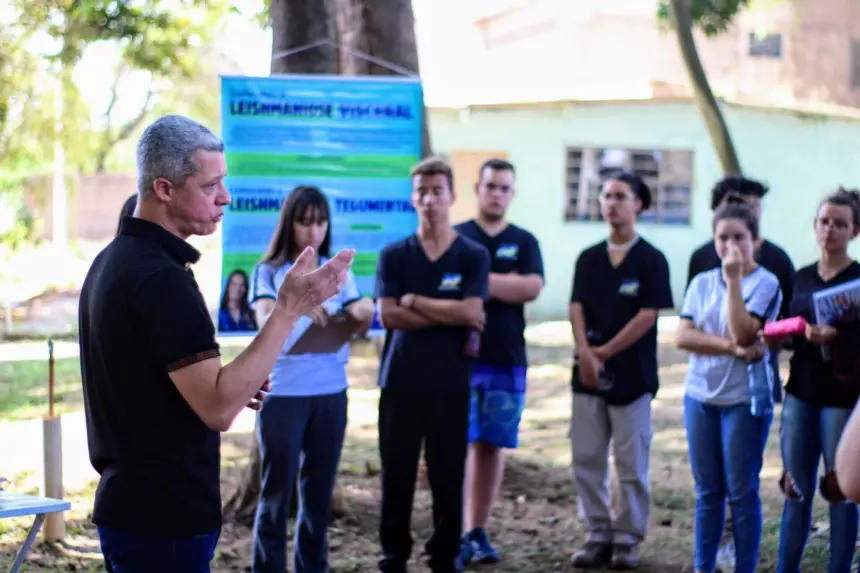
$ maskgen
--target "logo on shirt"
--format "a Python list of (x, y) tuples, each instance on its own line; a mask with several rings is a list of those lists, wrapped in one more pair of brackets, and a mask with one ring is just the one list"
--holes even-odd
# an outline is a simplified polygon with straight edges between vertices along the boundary
[(495, 253), (495, 257), (498, 259), (515, 260), (517, 259), (518, 251), (518, 245), (514, 244), (504, 244), (499, 246)]
[(443, 291), (458, 291), (460, 288), (462, 277), (460, 274), (452, 273), (446, 273), (443, 277), (439, 285), (438, 290)]
[(623, 281), (617, 293), (624, 296), (636, 296), (638, 293), (639, 285), (639, 281), (634, 279)]

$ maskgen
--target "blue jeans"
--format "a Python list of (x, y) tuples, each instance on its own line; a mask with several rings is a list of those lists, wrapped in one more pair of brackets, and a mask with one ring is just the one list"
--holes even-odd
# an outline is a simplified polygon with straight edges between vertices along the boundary
[[(784, 503), (780, 534), (777, 573), (798, 573), (804, 549), (809, 535), (813, 502), (816, 491), (819, 460), (823, 455), (825, 474), (834, 471), (836, 450), (843, 430), (851, 413), (851, 409), (825, 408), (811, 405), (789, 394), (785, 398), (782, 415), (781, 438), (782, 457), (786, 474), (785, 489), (789, 492)], [(830, 505), (830, 555), (828, 573), (849, 573), (851, 566), (858, 534), (858, 507), (846, 501)]]
[(754, 573), (757, 565), (762, 529), (762, 511), (759, 493), (759, 476), (762, 466), (763, 454), (772, 418), (768, 416), (757, 417), (751, 414), (749, 404), (740, 404), (732, 406), (714, 406), (697, 401), (687, 396), (685, 400), (684, 417), (688, 443), (690, 462), (696, 488), (695, 529), (695, 570), (710, 573), (715, 569), (717, 552), (724, 527), (726, 500), (731, 508), (732, 528), (736, 551), (736, 573)]
[(284, 573), (287, 569), (287, 523), (296, 477), (299, 477), (299, 500), (294, 543), (294, 573), (328, 573), (328, 541), (327, 532), (331, 517), (333, 492), (347, 423), (347, 396), (345, 392), (320, 396), (294, 397), (269, 396), (264, 403), (257, 419), (257, 432), (260, 445), (262, 478), (261, 493), (254, 524), (252, 573)]
[(220, 530), (208, 534), (186, 537), (149, 537), (103, 527), (97, 527), (106, 568), (109, 573), (210, 573), (210, 563), (214, 556)]

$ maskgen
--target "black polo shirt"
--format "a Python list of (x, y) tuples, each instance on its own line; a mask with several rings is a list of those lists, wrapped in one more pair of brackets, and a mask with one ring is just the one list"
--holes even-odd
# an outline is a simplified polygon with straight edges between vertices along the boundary
[(158, 225), (138, 218), (124, 217), (119, 234), (95, 259), (81, 289), (79, 312), (80, 353), (90, 461), (101, 477), (95, 498), (93, 520), (97, 525), (144, 535), (188, 536), (214, 532), (221, 527), (220, 470), (220, 434), (206, 426), (178, 392), (168, 373), (188, 365), (220, 354), (211, 317), (189, 266), (201, 255), (189, 244)]
[[(607, 242), (603, 241), (583, 251), (576, 263), (571, 300), (582, 305), (589, 344), (597, 347), (608, 342), (615, 336), (643, 309), (663, 310), (673, 307), (668, 263), (663, 253), (644, 239), (640, 237), (617, 268), (612, 266), (607, 250)], [(657, 329), (656, 324), (632, 345), (609, 359), (604, 366), (614, 379), (614, 385), (608, 392), (584, 387), (579, 381), (577, 365), (573, 370), (572, 382), (574, 392), (599, 395), (612, 405), (623, 406), (631, 403), (648, 392), (655, 397), (658, 389)]]
[[(786, 393), (815, 406), (852, 409), (860, 396), (860, 389), (837, 378), (833, 361), (824, 361), (820, 345), (809, 342), (804, 336), (797, 336), (792, 339), (794, 351), (790, 363), (789, 377), (786, 386)], [(846, 283), (860, 278), (860, 265), (855, 261), (830, 280), (825, 282), (818, 273), (818, 262), (798, 270), (794, 277), (794, 286), (787, 314), (788, 317), (802, 316), (807, 322), (815, 324), (815, 318), (812, 306), (812, 296), (815, 292)], [(841, 336), (853, 334), (856, 341), (856, 325), (846, 325), (853, 333), (839, 331)], [(856, 356), (856, 346), (848, 351)]]
[[(388, 245), (380, 252), (377, 271), (376, 298), (398, 298), (410, 293), (436, 299), (459, 300), (475, 297), (487, 300), (490, 262), (487, 250), (479, 244), (459, 235), (444, 254), (435, 261), (429, 260), (416, 235)], [(468, 392), (471, 386), (471, 359), (465, 355), (468, 330), (466, 326), (436, 325), (424, 329), (414, 330), (387, 330), (379, 372), (379, 387), (427, 392)]]
[[(779, 281), (783, 299), (780, 316), (786, 316), (791, 298), (793, 277), (795, 272), (795, 268), (788, 254), (781, 248), (768, 240), (764, 240), (759, 248), (755, 253), (755, 261), (775, 275)], [(714, 242), (709, 241), (696, 250), (691, 256), (689, 263), (687, 285), (698, 274), (712, 269), (721, 267), (721, 262), (717, 254)]]
[[(537, 239), (529, 232), (510, 223), (499, 233), (493, 236), (487, 234), (476, 221), (472, 220), (455, 226), (458, 233), (484, 246), (491, 256), (490, 273), (528, 275), (535, 274), (544, 277), (544, 272), (541, 253)], [(482, 335), (479, 361), (486, 364), (505, 366), (527, 366), (526, 346), (524, 332), (526, 326), (524, 304), (512, 304), (499, 300), (490, 298), (485, 305), (486, 319), (486, 327)]]

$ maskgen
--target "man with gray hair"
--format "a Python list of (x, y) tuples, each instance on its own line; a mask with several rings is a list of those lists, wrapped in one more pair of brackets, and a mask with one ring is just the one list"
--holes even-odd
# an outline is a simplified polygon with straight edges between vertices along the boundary
[(245, 406), (258, 408), (267, 388), (266, 379), (298, 318), (338, 292), (355, 253), (343, 250), (317, 270), (312, 271), (314, 254), (309, 248), (297, 259), (279, 290), (274, 312), (249, 346), (230, 363), (223, 367), (212, 321), (190, 267), (201, 255), (186, 241), (190, 236), (213, 234), (231, 197), (224, 185), (226, 166), (222, 141), (203, 125), (179, 115), (164, 116), (146, 128), (137, 147), (138, 201), (136, 215), (123, 217), (119, 234), (95, 259), (82, 287), (79, 310), (80, 354), (90, 460), (100, 477), (92, 520), (97, 525), (108, 572), (118, 573), (208, 573), (221, 527), (220, 470), (220, 436)]

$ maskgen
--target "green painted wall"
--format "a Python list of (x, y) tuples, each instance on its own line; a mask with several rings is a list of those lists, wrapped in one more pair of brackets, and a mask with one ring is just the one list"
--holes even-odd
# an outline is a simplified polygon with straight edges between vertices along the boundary
[[(429, 117), (434, 151), (447, 154), (457, 151), (507, 150), (518, 171), (518, 194), (510, 213), (511, 220), (535, 233), (541, 243), (546, 269), (546, 286), (540, 298), (529, 307), (530, 319), (565, 318), (575, 260), (582, 249), (606, 237), (607, 229), (602, 223), (565, 222), (563, 214), (566, 146), (581, 146), (692, 150), (694, 154), (694, 184), (691, 227), (641, 224), (639, 233), (663, 251), (669, 261), (676, 306), (681, 304), (689, 254), (710, 236), (709, 188), (721, 177), (721, 170), (695, 106), (687, 102), (570, 104), (540, 109), (506, 108), (466, 111), (431, 109)], [(744, 107), (727, 107), (725, 111), (745, 172), (770, 184), (771, 191), (764, 203), (763, 235), (785, 248), (797, 266), (809, 264), (818, 256), (811, 225), (819, 200), (839, 184), (860, 187), (860, 131), (860, 121)], [(855, 256), (860, 256), (860, 240), (851, 247)]]

